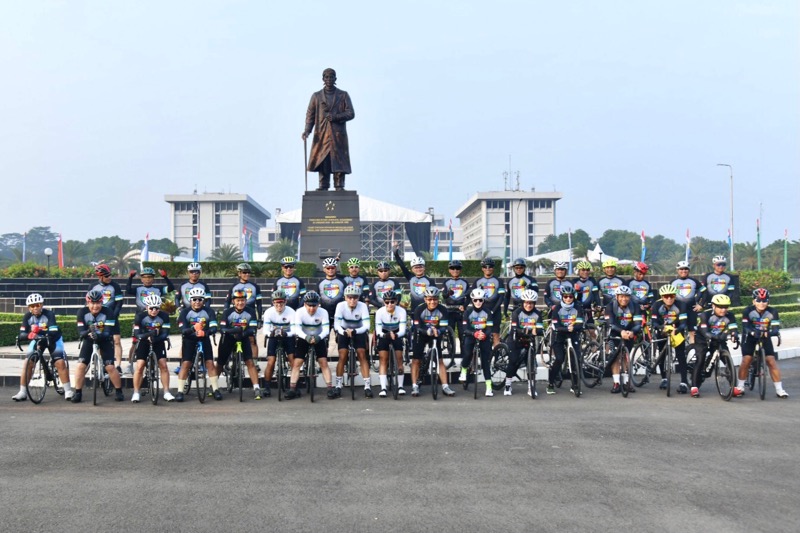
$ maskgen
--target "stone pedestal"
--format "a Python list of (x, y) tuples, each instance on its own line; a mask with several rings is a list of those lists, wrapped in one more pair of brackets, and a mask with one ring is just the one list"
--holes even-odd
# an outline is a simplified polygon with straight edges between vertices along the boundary
[(323, 258), (334, 256), (341, 252), (341, 259), (346, 260), (352, 257), (361, 257), (360, 219), (358, 195), (355, 191), (308, 191), (303, 196), (302, 209), (300, 261), (316, 263), (319, 267)]

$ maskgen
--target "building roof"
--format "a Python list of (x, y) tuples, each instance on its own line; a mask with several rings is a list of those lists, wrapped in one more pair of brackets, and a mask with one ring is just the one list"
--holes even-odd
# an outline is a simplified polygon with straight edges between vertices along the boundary
[[(359, 212), (360, 222), (404, 222), (419, 223), (432, 221), (430, 213), (421, 212), (409, 209), (361, 195), (359, 195)], [(301, 223), (302, 209), (298, 209), (290, 211), (283, 212), (275, 218), (279, 224), (290, 223)]]
[(200, 194), (168, 194), (164, 196), (167, 203), (184, 202), (244, 202), (248, 203), (263, 214), (266, 219), (272, 219), (271, 214), (250, 196), (246, 194), (232, 193), (209, 193), (205, 192)]
[[(569, 262), (571, 249), (562, 250), (539, 254), (527, 257), (526, 260), (530, 262), (535, 262), (542, 259), (546, 259), (555, 262)], [(605, 254), (604, 254), (598, 242), (593, 250), (589, 250), (586, 257), (572, 257), (572, 261), (579, 261), (587, 258), (590, 262), (599, 262), (603, 260), (619, 260), (618, 258)]]
[(460, 219), (464, 213), (476, 203), (486, 200), (534, 200), (538, 199), (549, 200), (558, 200), (562, 198), (563, 194), (555, 191), (551, 192), (524, 191), (522, 190), (504, 190), (502, 191), (495, 191), (479, 192), (475, 194), (463, 205), (458, 209), (455, 216)]

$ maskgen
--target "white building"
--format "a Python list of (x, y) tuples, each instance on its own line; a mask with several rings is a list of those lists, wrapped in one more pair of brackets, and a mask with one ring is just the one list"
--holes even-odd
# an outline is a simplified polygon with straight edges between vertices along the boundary
[(546, 237), (556, 232), (556, 202), (564, 196), (558, 192), (543, 192), (512, 190), (504, 191), (480, 192), (472, 196), (457, 212), (463, 236), (461, 249), (467, 259), (480, 259), (486, 251), (489, 256), (510, 258), (534, 256), (537, 247)]
[(270, 213), (248, 195), (231, 193), (201, 193), (203, 194), (166, 195), (165, 200), (171, 206), (171, 240), (181, 247), (186, 247), (189, 256), (194, 256), (195, 239), (199, 234), (199, 259), (204, 259), (223, 244), (236, 245), (241, 250), (246, 237), (256, 252), (259, 241), (259, 230), (264, 227), (271, 217)]

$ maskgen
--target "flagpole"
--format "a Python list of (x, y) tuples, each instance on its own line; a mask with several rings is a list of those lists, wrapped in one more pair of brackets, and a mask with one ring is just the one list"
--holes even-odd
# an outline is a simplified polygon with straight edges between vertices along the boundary
[(757, 270), (761, 272), (761, 251), (760, 230), (760, 219), (757, 219)]
[(784, 240), (784, 257), (783, 268), (784, 272), (788, 272), (788, 229), (789, 228), (785, 229)]

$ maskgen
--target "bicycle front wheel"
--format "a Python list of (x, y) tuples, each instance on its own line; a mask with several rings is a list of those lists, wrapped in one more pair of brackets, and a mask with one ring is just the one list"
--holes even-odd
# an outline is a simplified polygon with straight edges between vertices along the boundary
[(717, 389), (723, 400), (729, 401), (732, 396), (733, 392), (734, 379), (736, 374), (734, 365), (730, 354), (719, 354), (715, 364), (715, 378)]
[(285, 390), (285, 381), (287, 373), (287, 363), (285, 354), (282, 348), (277, 348), (276, 369), (276, 375), (278, 390), (278, 398), (279, 402), (282, 401)]
[(620, 370), (621, 378), (627, 377), (627, 379), (621, 379), (621, 391), (623, 397), (627, 398), (629, 394), (629, 388), (631, 386), (631, 377), (632, 379), (631, 367), (630, 352), (623, 342), (620, 347), (618, 356), (620, 363)]
[(581, 379), (584, 385), (589, 388), (593, 388), (597, 385), (601, 383), (603, 371), (603, 367), (600, 363), (600, 345), (595, 341), (589, 341), (586, 345), (583, 351), (583, 362), (581, 372)]
[(157, 360), (155, 354), (150, 354), (147, 363), (147, 371), (149, 374), (149, 392), (151, 395), (151, 401), (155, 406), (158, 402), (159, 390), (159, 378), (160, 378)]
[(668, 340), (665, 349), (664, 359), (662, 363), (664, 367), (666, 373), (667, 387), (666, 393), (667, 397), (671, 397), (671, 381), (673, 372), (674, 364), (674, 349)]
[(243, 378), (246, 368), (243, 358), (242, 353), (238, 352), (236, 355), (236, 360), (235, 362), (237, 370), (237, 378), (236, 383), (239, 390), (239, 398), (240, 402), (243, 402)]
[(193, 367), (193, 371), (195, 378), (195, 387), (199, 402), (204, 403), (206, 398), (208, 382), (206, 372), (208, 371), (203, 366), (203, 362), (200, 354), (198, 352), (194, 360)]
[(388, 377), (389, 385), (392, 391), (393, 399), (397, 400), (399, 395), (398, 374), (396, 355), (393, 350), (390, 350), (388, 364), (389, 368), (388, 369), (389, 375)]
[(508, 365), (510, 351), (507, 344), (502, 342), (492, 348), (491, 373), (491, 382), (495, 390), (496, 389), (501, 389), (505, 384), (506, 377), (510, 377), (513, 378), (515, 376), (507, 376), (506, 372)]
[(26, 387), (28, 398), (35, 404), (39, 404), (44, 399), (48, 385), (47, 372), (45, 367), (46, 363), (42, 354), (35, 352), (28, 357), (26, 363), (27, 375)]
[(758, 356), (758, 369), (757, 373), (759, 380), (759, 395), (761, 400), (765, 400), (766, 393), (767, 371), (765, 360), (765, 352), (763, 346), (759, 345)]
[(631, 378), (633, 381), (634, 386), (639, 387), (649, 382), (649, 378), (651, 374), (651, 360), (649, 347), (645, 348), (642, 344), (637, 344), (633, 349), (630, 357), (632, 367)]
[(98, 354), (93, 355), (93, 365), (92, 369), (93, 377), (93, 405), (97, 405), (97, 401), (98, 389), (100, 386), (100, 382), (102, 378), (102, 373), (103, 369), (100, 363)]
[(534, 341), (532, 340), (527, 350), (527, 358), (526, 365), (528, 387), (531, 399), (536, 399), (536, 381), (537, 363), (536, 352), (534, 348)]
[(567, 342), (568, 358), (570, 368), (571, 390), (575, 397), (580, 399), (581, 393), (581, 383), (580, 374), (582, 376), (580, 359), (578, 358), (577, 353), (570, 341)]
[(315, 400), (316, 378), (316, 368), (315, 353), (313, 348), (309, 348), (306, 357), (306, 373), (307, 391), (312, 404)]
[(349, 386), (351, 393), (351, 400), (355, 400), (355, 389), (356, 367), (356, 361), (357, 357), (356, 353), (354, 349), (350, 349), (348, 353), (348, 364)]
[(376, 373), (380, 371), (380, 358), (377, 347), (378, 343), (377, 335), (373, 335), (371, 339), (370, 347), (369, 352), (369, 361), (371, 369)]

